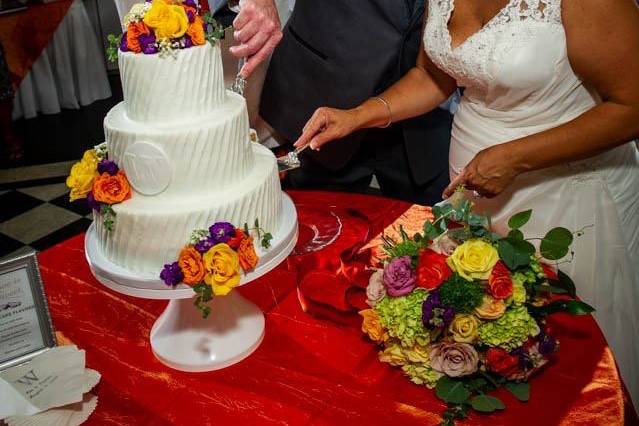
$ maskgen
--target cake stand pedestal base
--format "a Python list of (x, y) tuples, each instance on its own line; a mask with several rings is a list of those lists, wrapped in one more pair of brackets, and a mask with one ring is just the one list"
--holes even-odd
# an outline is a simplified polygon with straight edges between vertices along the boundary
[(175, 299), (170, 301), (165, 311), (156, 321), (150, 333), (150, 340), (154, 355), (163, 363), (172, 368), (183, 371), (194, 372), (212, 371), (224, 368), (236, 363), (249, 356), (260, 344), (264, 336), (265, 320), (263, 313), (257, 306), (240, 295), (234, 290), (225, 297), (214, 297), (211, 305), (211, 312), (208, 318), (203, 319), (201, 314), (193, 305), (193, 299)]

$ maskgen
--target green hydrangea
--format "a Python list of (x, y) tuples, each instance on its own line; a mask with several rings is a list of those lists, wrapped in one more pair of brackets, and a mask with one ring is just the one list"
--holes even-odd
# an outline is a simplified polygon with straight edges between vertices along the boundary
[(514, 280), (513, 281), (513, 295), (508, 298), (507, 303), (508, 305), (512, 304), (517, 305), (521, 305), (525, 303), (527, 295), (526, 290), (523, 284)]
[(516, 306), (506, 311), (502, 317), (494, 321), (490, 321), (482, 324), (479, 330), (480, 341), (488, 346), (499, 347), (509, 352), (521, 346), (529, 337), (538, 335), (540, 331), (539, 327), (535, 320), (529, 314), (527, 310), (524, 306)]
[(422, 321), (422, 305), (429, 292), (423, 289), (417, 289), (407, 295), (399, 297), (386, 297), (376, 305), (374, 309), (378, 314), (381, 324), (388, 332), (391, 337), (398, 339), (402, 346), (407, 347), (412, 347), (416, 344), (424, 346), (430, 342), (431, 338), (428, 330), (424, 328)]
[(414, 384), (423, 385), (431, 389), (435, 387), (438, 381), (442, 376), (442, 374), (433, 370), (429, 363), (408, 363), (401, 367), (404, 372)]
[(452, 306), (456, 313), (472, 313), (475, 308), (481, 304), (485, 293), (480, 284), (467, 280), (456, 274), (455, 274), (439, 287), (442, 305), (447, 306)]

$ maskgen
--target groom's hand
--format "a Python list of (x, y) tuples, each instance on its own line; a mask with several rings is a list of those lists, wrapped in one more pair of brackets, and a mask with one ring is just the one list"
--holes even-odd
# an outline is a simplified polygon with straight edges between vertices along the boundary
[(240, 11), (233, 23), (234, 29), (234, 37), (240, 44), (230, 48), (230, 53), (239, 58), (246, 57), (247, 61), (239, 73), (243, 78), (248, 78), (259, 64), (268, 58), (282, 38), (281, 24), (277, 9), (273, 0), (239, 0)]

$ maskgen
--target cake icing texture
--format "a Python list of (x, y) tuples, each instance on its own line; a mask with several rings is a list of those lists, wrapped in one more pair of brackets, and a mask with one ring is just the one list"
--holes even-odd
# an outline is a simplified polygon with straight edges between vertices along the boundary
[(175, 51), (173, 55), (147, 54), (120, 51), (119, 62), (125, 99), (107, 114), (104, 123), (108, 156), (126, 173), (132, 189), (131, 198), (111, 207), (117, 219), (112, 228), (100, 220), (96, 220), (99, 248), (110, 261), (133, 272), (157, 274), (165, 264), (173, 261), (194, 229), (205, 229), (213, 223), (223, 221), (241, 226), (259, 219), (260, 227), (275, 233), (279, 224), (282, 197), (275, 157), (269, 150), (250, 141), (247, 109), (244, 98), (224, 89), (220, 46), (207, 43)]

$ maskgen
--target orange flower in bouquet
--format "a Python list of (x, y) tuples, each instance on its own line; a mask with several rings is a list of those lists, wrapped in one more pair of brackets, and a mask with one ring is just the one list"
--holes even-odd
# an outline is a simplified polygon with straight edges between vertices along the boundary
[(189, 24), (186, 34), (191, 38), (193, 45), (202, 45), (206, 43), (204, 28), (204, 22), (200, 17), (196, 15), (193, 22)]
[(202, 256), (193, 246), (187, 246), (179, 253), (178, 263), (182, 272), (184, 277), (182, 281), (183, 282), (188, 285), (194, 285), (199, 283), (204, 279), (205, 271)]
[(235, 235), (229, 239), (227, 243), (232, 249), (237, 250), (240, 246), (241, 243), (247, 236), (242, 229), (236, 227), (235, 231)]
[(430, 249), (423, 249), (420, 254), (416, 270), (417, 276), (417, 286), (423, 288), (430, 289), (434, 289), (438, 287), (452, 275), (452, 271), (446, 262), (447, 256), (438, 253)]
[(249, 271), (255, 268), (258, 262), (258, 257), (255, 251), (252, 237), (249, 237), (242, 240), (238, 248), (238, 253), (240, 265), (244, 271)]
[(145, 23), (140, 21), (141, 22), (131, 22), (128, 27), (126, 35), (127, 41), (127, 46), (129, 50), (135, 53), (139, 53), (142, 52), (142, 48), (138, 38), (142, 35), (150, 35), (150, 30)]
[(488, 281), (488, 291), (491, 296), (496, 299), (505, 299), (513, 294), (513, 284), (510, 272), (506, 266), (502, 261), (498, 261), (496, 265), (494, 266)]
[(131, 188), (124, 172), (120, 170), (118, 173), (113, 176), (107, 173), (103, 173), (94, 180), (93, 187), (93, 194), (96, 201), (110, 205), (123, 202), (131, 197)]

